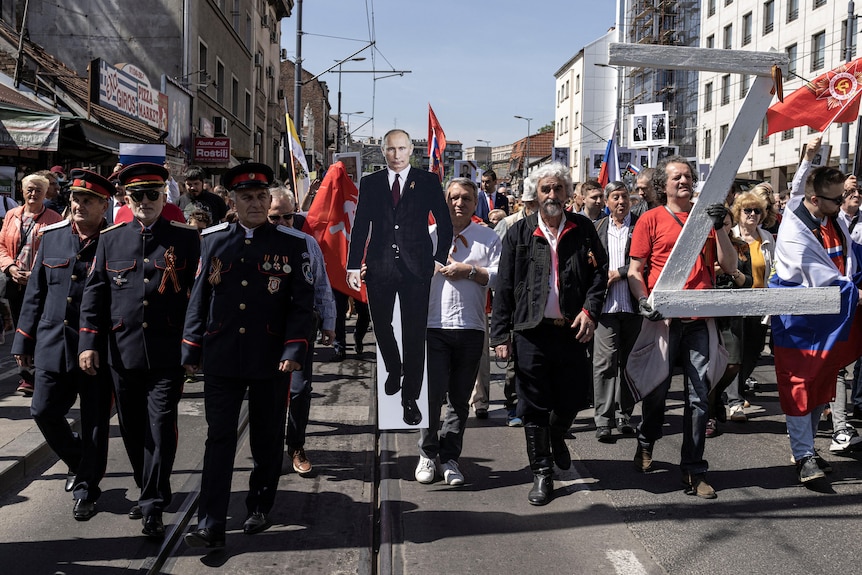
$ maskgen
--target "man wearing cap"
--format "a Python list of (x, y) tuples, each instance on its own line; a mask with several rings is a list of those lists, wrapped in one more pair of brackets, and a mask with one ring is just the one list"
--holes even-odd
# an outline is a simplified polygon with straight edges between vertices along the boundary
[(249, 433), (253, 465), (246, 502), (247, 512), (242, 531), (250, 536), (268, 528), (282, 465), (286, 406), (292, 372), (303, 369), (313, 317), (314, 279), (306, 241), (283, 226), (267, 221), (271, 201), (269, 187), (274, 177), (271, 169), (261, 163), (237, 165), (223, 175), (222, 182), (234, 198), (238, 221), (210, 227), (202, 232), (201, 256), (186, 318), (182, 346), (182, 361), (188, 373), (197, 373), (199, 366), (205, 375), (204, 398), (208, 428), (196, 529), (184, 537), (190, 547), (218, 548), (224, 545), (239, 413), (244, 398), (248, 392)]
[[(99, 483), (104, 475), (107, 458), (111, 396), (110, 377), (106, 368), (99, 369), (94, 377), (86, 374), (77, 366), (79, 310), (88, 268), (94, 257), (101, 229), (105, 227), (104, 216), (113, 187), (107, 179), (95, 173), (83, 170), (73, 170), (71, 187), (70, 218), (42, 228), (42, 239), (26, 289), (12, 350), (18, 365), (30, 369), (35, 366), (35, 386), (30, 412), (49, 446), (68, 467), (65, 490), (74, 492), (73, 517), (79, 521), (88, 521), (96, 512), (96, 502), (100, 495)], [(74, 433), (66, 418), (77, 396), (80, 400), (81, 434)]]
[[(141, 489), (139, 502), (129, 513), (130, 518), (142, 518), (144, 535), (154, 538), (164, 537), (162, 511), (171, 501), (170, 477), (176, 452), (177, 407), (182, 391), (183, 371), (180, 356), (183, 323), (196, 263), (201, 252), (197, 229), (185, 224), (168, 221), (160, 216), (164, 205), (166, 170), (158, 164), (138, 163), (124, 168), (118, 175), (135, 218), (132, 222), (118, 224), (103, 230), (82, 298), (80, 324), (79, 365), (86, 372), (93, 376), (106, 360), (111, 370), (121, 431), (136, 483)], [(105, 340), (110, 351), (106, 359), (98, 351)]]

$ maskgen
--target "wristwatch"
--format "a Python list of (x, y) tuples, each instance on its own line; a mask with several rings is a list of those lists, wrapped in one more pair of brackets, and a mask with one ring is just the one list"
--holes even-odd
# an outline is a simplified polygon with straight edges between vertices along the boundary
[(477, 273), (477, 268), (473, 265), (471, 265), (471, 269), (467, 276), (468, 281), (469, 280), (473, 280)]

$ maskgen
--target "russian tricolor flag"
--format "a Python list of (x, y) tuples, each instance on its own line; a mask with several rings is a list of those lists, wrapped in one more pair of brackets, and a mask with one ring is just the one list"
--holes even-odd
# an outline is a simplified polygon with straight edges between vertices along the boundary
[(443, 162), (442, 156), (446, 146), (446, 137), (438, 121), (434, 112), (429, 102), (428, 139), (428, 153), (430, 161), (430, 171), (437, 174), (442, 184), (445, 168)]
[(147, 162), (160, 165), (164, 164), (166, 157), (166, 146), (161, 144), (119, 143), (119, 162), (125, 166), (142, 162)]

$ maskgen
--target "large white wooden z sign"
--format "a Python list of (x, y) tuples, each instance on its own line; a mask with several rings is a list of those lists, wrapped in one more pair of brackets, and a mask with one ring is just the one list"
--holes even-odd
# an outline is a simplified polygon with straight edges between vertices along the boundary
[(710, 204), (722, 203), (753, 140), (772, 99), (772, 66), (779, 66), (783, 73), (787, 71), (788, 59), (787, 54), (775, 52), (756, 52), (667, 46), (612, 43), (609, 48), (609, 65), (690, 70), (754, 75), (755, 79), (748, 93), (701, 191), (697, 202), (687, 220), (650, 297), (652, 305), (666, 317), (710, 317), (731, 316), (833, 314), (840, 312), (840, 296), (838, 287), (775, 290), (763, 289), (717, 290), (683, 290), (684, 285), (713, 225), (705, 210)]

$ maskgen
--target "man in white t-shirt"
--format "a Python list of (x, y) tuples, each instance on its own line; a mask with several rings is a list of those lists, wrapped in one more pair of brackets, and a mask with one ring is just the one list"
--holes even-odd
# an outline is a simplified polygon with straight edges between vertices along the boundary
[[(485, 308), (488, 288), (495, 281), (501, 248), (500, 239), (491, 228), (474, 223), (471, 219), (476, 210), (478, 195), (476, 184), (467, 178), (455, 178), (448, 183), (446, 198), (454, 230), (454, 237), (446, 265), (437, 270), (431, 280), (426, 340), (428, 373), (429, 427), (420, 431), (419, 448), (420, 456), (414, 477), (421, 483), (432, 483), (437, 475), (436, 458), (441, 462), (440, 473), (447, 484), (455, 486), (464, 484), (464, 477), (458, 466), (469, 409), (470, 396), (485, 346), (486, 316)], [(447, 410), (441, 427), (439, 418), (442, 404), (448, 397)]]

